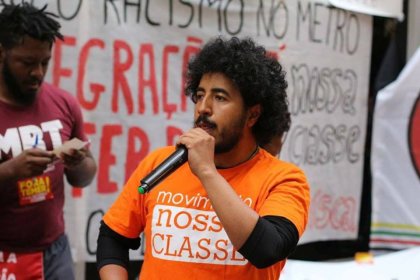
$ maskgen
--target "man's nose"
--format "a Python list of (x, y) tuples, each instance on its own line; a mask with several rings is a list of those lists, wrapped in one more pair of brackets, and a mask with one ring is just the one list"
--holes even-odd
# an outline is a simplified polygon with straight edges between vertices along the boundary
[(46, 70), (44, 66), (40, 63), (41, 64), (38, 64), (31, 69), (31, 76), (35, 77), (39, 80), (42, 80), (45, 74)]
[(197, 110), (200, 115), (211, 115), (212, 111), (212, 100), (210, 96), (206, 96), (205, 98), (204, 96), (200, 102), (198, 102), (197, 106), (198, 106)]

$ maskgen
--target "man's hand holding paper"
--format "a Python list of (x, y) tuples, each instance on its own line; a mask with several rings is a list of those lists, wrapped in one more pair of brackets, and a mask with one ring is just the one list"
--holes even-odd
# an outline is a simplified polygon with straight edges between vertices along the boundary
[(66, 168), (71, 168), (76, 166), (81, 163), (86, 156), (87, 152), (86, 148), (89, 144), (89, 141), (83, 141), (77, 138), (73, 138), (54, 150), (53, 152), (58, 158), (62, 160)]

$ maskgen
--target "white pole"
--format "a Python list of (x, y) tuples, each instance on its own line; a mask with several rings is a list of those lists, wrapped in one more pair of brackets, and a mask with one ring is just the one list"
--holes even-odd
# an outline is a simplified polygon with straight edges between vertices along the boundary
[(420, 0), (408, 0), (408, 17), (407, 44), (407, 61), (408, 61), (420, 45)]

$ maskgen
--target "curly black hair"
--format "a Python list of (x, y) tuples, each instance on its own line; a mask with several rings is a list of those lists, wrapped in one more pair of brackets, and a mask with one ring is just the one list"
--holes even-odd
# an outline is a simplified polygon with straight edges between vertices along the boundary
[(26, 2), (17, 5), (13, 4), (4, 4), (4, 7), (0, 14), (0, 44), (6, 49), (10, 49), (22, 43), (23, 37), (26, 35), (41, 41), (48, 41), (52, 45), (56, 38), (63, 39), (63, 35), (59, 31), (61, 26), (54, 18), (58, 17), (54, 14), (46, 11), (47, 5), (46, 5), (39, 9)]
[(274, 56), (268, 54), (264, 47), (258, 45), (250, 38), (240, 39), (234, 36), (230, 39), (226, 39), (222, 37), (218, 37), (205, 44), (201, 50), (189, 63), (188, 67), (185, 94), (195, 100), (196, 91), (203, 75), (207, 73), (222, 73), (233, 81), (239, 89), (245, 104), (248, 108), (257, 104), (261, 104), (262, 112), (257, 122), (253, 128), (253, 133), (256, 138), (258, 144), (262, 146), (266, 144), (274, 137), (282, 136), (289, 130), (291, 122), (286, 91), (287, 84), (282, 66)]

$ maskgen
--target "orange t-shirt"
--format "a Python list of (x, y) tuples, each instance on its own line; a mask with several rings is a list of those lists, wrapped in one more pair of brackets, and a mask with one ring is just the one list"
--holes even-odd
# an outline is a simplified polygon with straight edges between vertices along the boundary
[[(139, 165), (126, 184), (122, 192), (104, 217), (104, 221), (111, 229), (128, 238), (136, 238), (144, 231), (146, 250), (140, 276), (141, 279), (267, 279), (279, 279), (280, 272), (286, 261), (282, 261), (263, 269), (258, 269), (250, 263), (239, 253), (233, 247), (216, 214), (213, 209), (205, 191), (198, 178), (193, 175), (187, 162), (145, 195), (138, 194), (139, 181), (174, 151), (174, 147), (166, 147), (153, 152)], [(247, 204), (261, 216), (271, 215), (284, 217), (293, 222), (301, 236), (307, 223), (309, 207), (309, 188), (304, 174), (299, 168), (291, 164), (278, 160), (261, 148), (254, 158), (233, 168), (218, 170), (242, 199)]]

